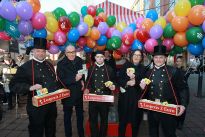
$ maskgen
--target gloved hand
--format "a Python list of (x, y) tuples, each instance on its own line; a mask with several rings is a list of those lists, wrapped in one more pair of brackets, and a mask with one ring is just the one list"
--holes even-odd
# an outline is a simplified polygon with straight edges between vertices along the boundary
[(42, 85), (38, 84), (36, 84), (32, 86), (28, 89), (31, 91), (42, 89)]

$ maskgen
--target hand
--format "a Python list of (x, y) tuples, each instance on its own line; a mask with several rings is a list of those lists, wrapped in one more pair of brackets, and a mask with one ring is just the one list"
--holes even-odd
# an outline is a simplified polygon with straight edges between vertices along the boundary
[(84, 88), (84, 83), (81, 79), (81, 83), (82, 87), (81, 90), (85, 89)]
[(36, 84), (32, 86), (28, 89), (31, 91), (42, 89), (42, 85), (38, 84)]
[(115, 85), (111, 85), (110, 87), (109, 85), (109, 89), (113, 91), (114, 89), (115, 91)]
[(144, 90), (146, 86), (146, 83), (143, 81), (141, 81), (139, 85), (140, 85), (141, 89)]
[(181, 116), (184, 112), (185, 111), (185, 107), (181, 105), (177, 105), (179, 106), (179, 112), (177, 116)]
[(131, 79), (133, 80), (129, 80), (127, 83), (128, 86), (134, 86), (135, 84), (135, 79)]
[(78, 81), (82, 78), (82, 74), (76, 74), (75, 80)]
[(84, 94), (89, 94), (89, 89), (85, 89), (84, 92)]
[(133, 73), (127, 72), (127, 75), (131, 78), (129, 79), (134, 79), (135, 78), (135, 74)]

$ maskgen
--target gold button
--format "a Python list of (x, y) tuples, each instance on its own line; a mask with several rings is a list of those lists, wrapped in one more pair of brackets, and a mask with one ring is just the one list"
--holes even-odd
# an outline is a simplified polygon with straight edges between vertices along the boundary
[(42, 71), (42, 69), (39, 70)]
[(160, 75), (163, 77), (164, 77), (164, 75)]
[(153, 92), (151, 92), (151, 95), (153, 95)]
[(153, 89), (153, 86), (151, 86), (151, 89)]
[(154, 76), (154, 75), (155, 74), (151, 75)]
[(43, 75), (42, 77), (44, 78), (46, 76)]
[(159, 89), (162, 90), (162, 88)]
[(163, 81), (159, 81), (162, 83), (163, 83)]
[(162, 70), (165, 71), (165, 69)]
[(161, 97), (163, 95), (160, 94), (159, 96)]

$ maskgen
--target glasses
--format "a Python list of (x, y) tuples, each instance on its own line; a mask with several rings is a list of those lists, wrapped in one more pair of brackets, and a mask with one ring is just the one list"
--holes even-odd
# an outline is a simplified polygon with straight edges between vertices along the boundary
[(139, 57), (141, 57), (141, 54), (134, 54), (134, 56)]
[(70, 51), (66, 52), (68, 54), (75, 54), (77, 52), (73, 51), (68, 52)]

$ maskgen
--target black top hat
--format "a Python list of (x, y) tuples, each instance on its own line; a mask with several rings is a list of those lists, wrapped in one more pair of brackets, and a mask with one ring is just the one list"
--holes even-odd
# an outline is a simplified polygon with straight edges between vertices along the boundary
[(162, 45), (159, 45), (154, 47), (154, 51), (153, 56), (158, 55), (163, 55), (167, 56), (166, 51), (166, 46)]
[(47, 40), (44, 38), (34, 38), (34, 47), (32, 48), (37, 49), (45, 49), (46, 51)]

